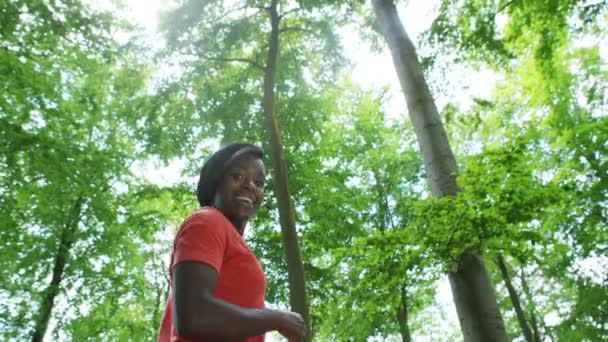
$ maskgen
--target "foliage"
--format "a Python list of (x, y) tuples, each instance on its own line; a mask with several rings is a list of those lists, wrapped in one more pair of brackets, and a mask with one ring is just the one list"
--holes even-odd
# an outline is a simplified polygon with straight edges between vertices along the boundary
[(6, 17), (3, 21), (0, 52), (3, 91), (0, 100), (0, 135), (2, 139), (0, 166), (0, 217), (3, 246), (0, 256), (2, 285), (0, 295), (3, 299), (0, 317), (2, 336), (20, 340), (28, 338), (41, 314), (42, 302), (49, 285), (62, 245), (68, 253), (50, 323), (54, 339), (114, 338), (139, 336), (145, 340), (155, 335), (156, 329), (150, 328), (158, 319), (149, 308), (159, 304), (147, 295), (165, 288), (165, 284), (156, 283), (160, 273), (140, 272), (155, 269), (162, 263), (150, 248), (159, 228), (172, 220), (173, 213), (168, 215), (154, 209), (161, 200), (157, 193), (147, 193), (156, 200), (146, 207), (129, 165), (143, 156), (139, 145), (137, 128), (148, 100), (142, 91), (147, 79), (146, 66), (136, 60), (138, 51), (132, 47), (120, 47), (111, 40), (110, 14), (95, 12), (77, 2), (27, 2), (9, 1), (2, 4)]
[[(538, 198), (547, 200), (541, 213), (525, 225), (535, 232), (534, 244), (505, 250), (522, 269), (521, 278), (527, 278), (533, 289), (520, 283), (519, 290), (527, 294), (527, 306), (540, 320), (541, 335), (560, 340), (601, 340), (606, 328), (594, 323), (597, 314), (580, 295), (582, 288), (597, 286), (594, 297), (601, 302), (600, 288), (605, 290), (605, 271), (592, 274), (581, 269), (580, 264), (592, 260), (600, 265), (605, 263), (606, 235), (606, 163), (606, 73), (602, 67), (605, 63), (597, 47), (578, 44), (583, 39), (606, 40), (601, 28), (605, 25), (605, 2), (568, 1), (560, 3), (515, 1), (504, 2), (466, 1), (461, 4), (467, 10), (462, 11), (446, 2), (442, 3), (439, 17), (431, 29), (429, 37), (444, 48), (457, 50), (466, 63), (483, 63), (504, 73), (506, 79), (500, 82), (492, 99), (477, 99), (476, 104), (467, 112), (460, 112), (458, 108), (450, 107), (444, 113), (451, 118), (450, 133), (461, 145), (467, 141), (476, 141), (483, 146), (506, 146), (526, 140), (530, 172), (543, 186), (552, 189)], [(558, 315), (563, 323), (544, 323), (547, 315)], [(565, 307), (576, 309), (575, 320)], [(550, 282), (555, 286), (536, 286)], [(473, 8), (486, 8), (479, 12)], [(481, 13), (498, 13), (489, 16)]]
[[(262, 87), (270, 26), (265, 1), (253, 1), (240, 4), (224, 3), (217, 6), (188, 0), (166, 13), (162, 28), (170, 43), (159, 59), (166, 60), (183, 60), (180, 66), (186, 70), (174, 79), (165, 79), (159, 90), (162, 103), (151, 122), (150, 133), (156, 139), (148, 146), (164, 158), (178, 156), (188, 158), (195, 167), (201, 164), (201, 142), (210, 137), (225, 142), (244, 140), (257, 143), (269, 150), (263, 131)], [(318, 9), (323, 15), (312, 13), (315, 3), (282, 1), (279, 4), (280, 25), (276, 96), (277, 117), (282, 134), (281, 138), (291, 182), (290, 187), (296, 209), (300, 208), (306, 200), (299, 195), (303, 188), (314, 182), (314, 167), (318, 165), (319, 138), (325, 118), (333, 108), (330, 101), (334, 98), (326, 94), (337, 71), (343, 60), (338, 51), (339, 45), (329, 20), (329, 10)], [(276, 201), (268, 188), (265, 204), (253, 223), (251, 245), (261, 260), (269, 279), (268, 302), (280, 304), (287, 301), (286, 285), (287, 279), (278, 230), (278, 217)], [(169, 142), (164, 146), (156, 142)]]
[[(608, 233), (608, 73), (602, 45), (606, 39), (606, 1), (440, 1), (424, 47), (436, 58), (455, 57), (453, 68), (470, 64), (502, 74), (490, 98), (475, 98), (471, 107), (444, 106), (442, 115), (460, 167), (458, 196), (431, 199), (410, 124), (392, 115), (386, 91), (353, 85), (348, 78), (348, 62), (341, 54), (339, 27), (352, 22), (363, 23), (364, 36), (374, 36), (369, 10), (359, 1), (284, 1), (279, 1), (282, 15), (277, 85), (277, 108), (311, 300), (314, 331), (318, 340), (365, 340), (371, 337), (389, 339), (400, 333), (398, 316), (405, 290), (409, 324), (414, 336), (426, 336), (425, 328), (441, 318), (427, 310), (432, 305), (437, 281), (457, 256), (474, 249), (490, 259), (504, 255), (528, 320), (536, 325), (542, 338), (564, 341), (599, 341), (608, 339), (606, 284)], [(0, 226), (0, 335), (4, 341), (30, 338), (62, 241), (70, 241), (69, 256), (54, 306), (48, 335), (54, 340), (154, 340), (168, 289), (166, 266), (173, 231), (196, 206), (191, 181), (202, 161), (218, 143), (239, 140), (263, 143), (261, 98), (269, 28), (265, 1), (225, 2), (183, 1), (163, 15), (162, 28), (167, 43), (154, 64), (142, 57), (144, 50), (133, 42), (119, 46), (114, 37), (116, 32), (136, 30), (108, 13), (94, 10), (79, 1), (8, 1), (1, 2), (0, 43)], [(267, 188), (267, 199), (246, 237), (266, 270), (269, 305), (287, 306), (287, 277), (275, 199)], [(148, 184), (139, 165), (152, 160), (170, 164), (180, 159), (187, 164), (170, 187)], [(512, 339), (521, 335), (499, 272), (489, 266)], [(157, 66), (164, 64), (178, 70), (167, 77), (151, 80)]]

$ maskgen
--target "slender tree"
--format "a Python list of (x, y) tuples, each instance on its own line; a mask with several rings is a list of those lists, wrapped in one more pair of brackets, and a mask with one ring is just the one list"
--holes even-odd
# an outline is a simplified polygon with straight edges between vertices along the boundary
[[(160, 105), (169, 111), (159, 111), (159, 115), (187, 134), (191, 134), (194, 141), (200, 136), (217, 135), (224, 141), (244, 140), (262, 142), (269, 152), (273, 167), (271, 173), (274, 197), (270, 196), (256, 221), (253, 240), (257, 240), (260, 230), (273, 228), (275, 216), (265, 210), (276, 203), (283, 242), (284, 260), (269, 265), (261, 255), (269, 280), (269, 301), (282, 300), (283, 286), (287, 283), (289, 303), (293, 311), (301, 312), (310, 329), (310, 315), (308, 305), (306, 282), (296, 227), (296, 216), (289, 173), (299, 170), (294, 155), (303, 152), (298, 149), (299, 144), (316, 145), (312, 135), (322, 121), (317, 109), (302, 110), (302, 106), (315, 103), (317, 94), (308, 83), (317, 82), (316, 87), (326, 82), (322, 78), (332, 74), (331, 68), (339, 53), (323, 59), (323, 63), (313, 62), (333, 49), (329, 43), (333, 35), (326, 21), (309, 14), (308, 1), (265, 1), (250, 1), (242, 4), (230, 3), (214, 4), (196, 1), (186, 1), (168, 15), (166, 25), (169, 41), (168, 53), (195, 58), (192, 62), (183, 64), (192, 67), (197, 72), (181, 74), (180, 80), (167, 88), (172, 97), (183, 91), (193, 94), (192, 108), (174, 110), (166, 103)], [(196, 117), (199, 124), (197, 134), (190, 127), (186, 129), (180, 126)], [(277, 272), (286, 262), (287, 282), (283, 280), (285, 272)], [(303, 77), (304, 72), (311, 76), (310, 81)], [(178, 101), (181, 106), (189, 101)], [(273, 245), (260, 248), (270, 249)], [(280, 288), (274, 289), (276, 283)], [(287, 142), (288, 149), (283, 146)]]
[(507, 265), (502, 255), (500, 253), (497, 257), (496, 262), (504, 281), (508, 291), (514, 309), (516, 313), (519, 324), (525, 339), (528, 342), (534, 342), (534, 336), (531, 330), (521, 305), (520, 297), (517, 291), (513, 285), (511, 279), (511, 277), (508, 271)]
[(34, 342), (38, 342), (42, 341), (46, 333), (51, 315), (62, 280), (66, 266), (68, 262), (74, 240), (74, 236), (82, 215), (83, 196), (79, 196), (74, 203), (66, 218), (67, 222), (62, 227), (60, 237), (54, 259), (52, 276), (51, 281), (43, 293), (43, 300), (40, 306), (40, 312), (36, 320), (32, 340)]
[[(135, 45), (119, 47), (110, 32), (119, 24), (108, 13), (96, 11), (78, 1), (33, 2), (29, 1), (5, 1), (0, 6), (3, 18), (0, 30), (0, 69), (3, 93), (0, 102), (0, 191), (0, 239), (3, 243), (0, 259), (0, 297), (5, 298), (0, 305), (1, 339), (42, 341), (49, 338), (82, 340), (96, 335), (115, 341), (128, 330), (134, 339), (151, 339), (150, 313), (132, 314), (148, 303), (141, 294), (150, 288), (145, 280), (147, 275), (138, 271), (147, 266), (143, 250), (152, 238), (151, 231), (158, 228), (142, 217), (133, 225), (125, 224), (124, 199), (132, 195), (128, 190), (136, 185), (128, 167), (141, 155), (135, 122), (145, 118), (145, 97), (141, 93), (147, 78), (138, 49)], [(130, 321), (128, 325), (114, 324), (122, 320)], [(110, 305), (118, 300), (125, 305)]]
[[(406, 339), (416, 334), (428, 335), (430, 325), (418, 330), (417, 314), (431, 302), (434, 292), (433, 284), (439, 272), (408, 225), (414, 216), (412, 205), (421, 194), (416, 188), (421, 183), (422, 162), (413, 147), (414, 140), (402, 133), (410, 128), (402, 120), (390, 121), (385, 118), (382, 106), (381, 95), (346, 86), (339, 91), (338, 107), (328, 122), (322, 136), (324, 162), (315, 171), (323, 175), (306, 194), (310, 201), (319, 205), (310, 208), (311, 214), (333, 206), (341, 208), (332, 215), (314, 222), (315, 226), (305, 235), (315, 249), (318, 260), (335, 260), (331, 265), (320, 262), (324, 277), (320, 293), (316, 293), (316, 299), (325, 302), (316, 308), (323, 319), (319, 329), (321, 339), (347, 339), (362, 340), (372, 337), (376, 338), (397, 336)], [(351, 185), (347, 179), (357, 179)], [(402, 296), (402, 287), (408, 292)]]
[(411, 342), (411, 335), (409, 326), (408, 311), (408, 297), (407, 290), (406, 286), (402, 285), (400, 289), (400, 303), (397, 310), (397, 319), (399, 326), (399, 331), (402, 338), (402, 342)]
[[(439, 197), (455, 195), (459, 190), (456, 183), (457, 166), (440, 118), (426, 81), (414, 47), (399, 18), (394, 2), (390, 0), (371, 0), (384, 38), (390, 49), (399, 80), (408, 106), (408, 112), (413, 123), (433, 196)], [(449, 275), (452, 291), (465, 341), (506, 341), (506, 334), (501, 314), (499, 310), (495, 294), (482, 258), (476, 253), (472, 251), (463, 255), (455, 262)]]
[[(293, 204), (290, 194), (286, 163), (282, 146), (280, 132), (275, 112), (275, 91), (277, 72), (277, 63), (279, 51), (279, 26), (281, 18), (278, 12), (278, 0), (272, 0), (267, 10), (269, 15), (271, 31), (269, 35), (267, 60), (264, 71), (264, 82), (263, 107), (266, 131), (271, 149), (274, 174), (274, 189), (278, 205), (284, 247), (287, 263), (290, 291), (289, 296), (290, 304), (293, 310), (301, 313), (310, 332), (310, 315), (306, 289), (306, 282), (296, 228)], [(311, 339), (311, 332), (307, 336), (307, 340)]]

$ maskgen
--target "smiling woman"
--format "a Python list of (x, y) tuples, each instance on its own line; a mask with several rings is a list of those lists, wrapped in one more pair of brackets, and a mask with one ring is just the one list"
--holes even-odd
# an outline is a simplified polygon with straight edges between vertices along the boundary
[(261, 150), (255, 145), (239, 143), (226, 146), (209, 158), (201, 170), (197, 191), (200, 208), (184, 220), (175, 238), (170, 265), (170, 290), (157, 341), (220, 340), (258, 342), (264, 340), (264, 334), (269, 331), (277, 330), (291, 341), (301, 341), (305, 331), (304, 321), (300, 315), (292, 312), (279, 311), (264, 308), (266, 280), (262, 268), (242, 237), (248, 220), (253, 216), (263, 200), (263, 190), (265, 173)]
[(210, 158), (201, 170), (197, 193), (198, 201), (201, 206), (212, 206), (220, 210), (233, 224), (242, 236), (248, 220), (255, 212), (263, 200), (263, 190), (265, 174), (264, 165), (262, 161), (262, 152), (257, 146), (246, 144), (233, 144), (225, 147)]

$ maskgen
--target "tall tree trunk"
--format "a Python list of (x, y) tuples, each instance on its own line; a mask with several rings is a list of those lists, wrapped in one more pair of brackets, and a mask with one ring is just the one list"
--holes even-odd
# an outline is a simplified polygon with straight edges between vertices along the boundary
[(407, 297), (407, 290), (406, 286), (401, 286), (400, 293), (400, 297), (401, 301), (399, 306), (397, 310), (397, 319), (401, 336), (403, 342), (411, 342), (411, 334), (409, 328), (408, 314)]
[[(385, 40), (389, 46), (400, 83), (407, 103), (409, 115), (412, 120), (433, 195), (439, 197), (456, 194), (459, 190), (456, 183), (457, 166), (435, 104), (423, 74), (415, 49), (400, 20), (393, 0), (372, 0), (373, 7)], [(465, 342), (506, 341), (507, 338), (502, 317), (499, 310), (494, 290), (492, 286), (484, 263), (480, 256), (474, 253), (467, 253), (460, 257), (449, 274), (453, 296)]]
[(497, 258), (497, 264), (506, 286), (515, 311), (523, 334), (527, 342), (534, 342), (533, 334), (529, 326), (523, 310), (522, 309), (520, 299), (518, 294), (512, 283), (511, 278), (508, 271), (507, 266), (502, 255), (499, 254)]
[(306, 323), (309, 333), (306, 340), (311, 339), (310, 317), (305, 284), (305, 274), (298, 243), (293, 206), (289, 190), (287, 169), (280, 137), (280, 133), (276, 116), (274, 94), (279, 46), (279, 27), (280, 17), (277, 10), (278, 0), (272, 0), (271, 4), (268, 9), (271, 21), (271, 29), (268, 56), (265, 71), (263, 105), (266, 129), (271, 148), (273, 167), (274, 167), (275, 195), (277, 199), (283, 240), (287, 263), (290, 293), (289, 295), (291, 308), (302, 315)]
[(48, 287), (44, 290), (42, 300), (40, 306), (40, 311), (35, 323), (35, 328), (32, 337), (32, 342), (41, 342), (46, 333), (54, 305), (56, 296), (59, 292), (61, 281), (69, 258), (70, 250), (74, 241), (74, 233), (80, 220), (81, 211), (83, 200), (80, 196), (75, 202), (68, 215), (67, 222), (62, 229), (58, 248), (54, 260), (53, 272), (51, 282)]

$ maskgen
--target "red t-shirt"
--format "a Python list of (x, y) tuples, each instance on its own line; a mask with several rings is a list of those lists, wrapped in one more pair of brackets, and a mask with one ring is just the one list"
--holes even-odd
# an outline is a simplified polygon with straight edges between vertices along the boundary
[[(188, 340), (178, 337), (172, 323), (173, 316), (172, 311), (173, 267), (178, 263), (184, 261), (195, 261), (207, 264), (214, 268), (219, 274), (213, 296), (233, 304), (247, 308), (264, 308), (266, 281), (263, 271), (256, 257), (247, 246), (230, 221), (217, 209), (210, 207), (202, 207), (191, 215), (182, 223), (174, 241), (170, 267), (170, 287), (166, 307), (161, 324), (158, 342), (184, 342)], [(264, 342), (264, 334), (259, 336), (246, 338), (242, 342)]]

